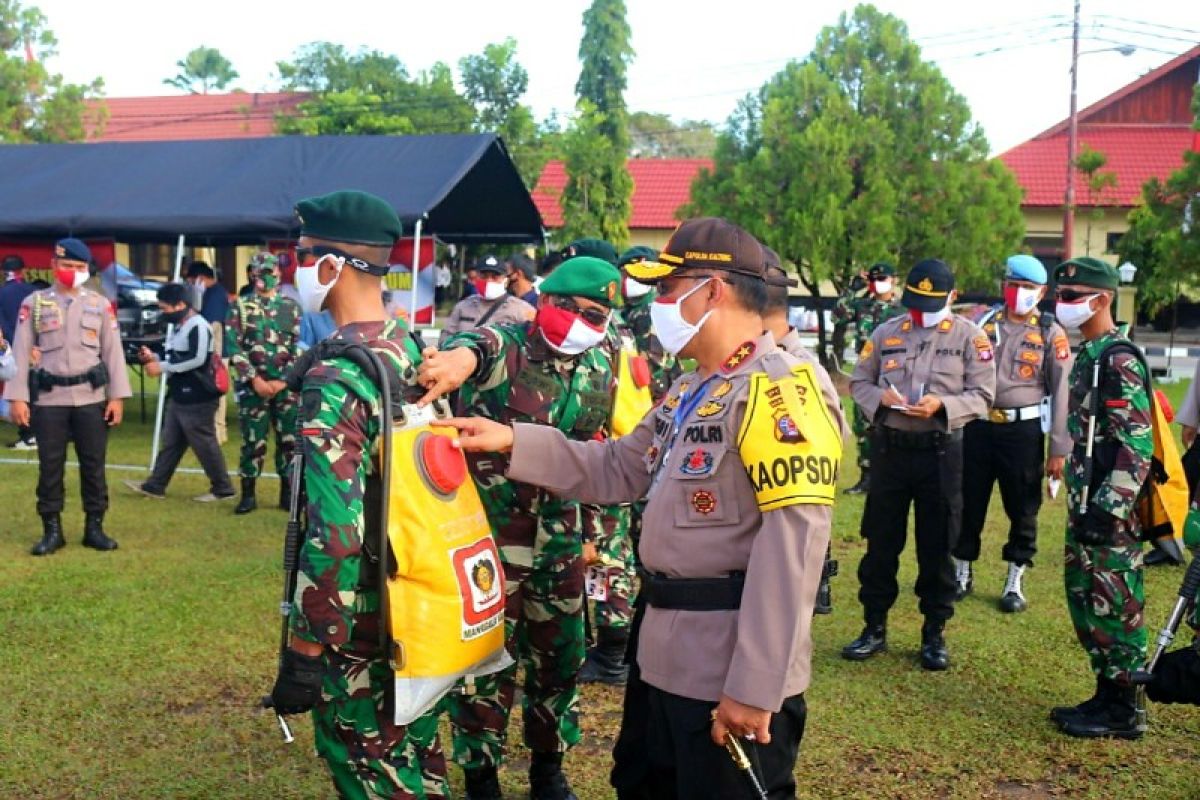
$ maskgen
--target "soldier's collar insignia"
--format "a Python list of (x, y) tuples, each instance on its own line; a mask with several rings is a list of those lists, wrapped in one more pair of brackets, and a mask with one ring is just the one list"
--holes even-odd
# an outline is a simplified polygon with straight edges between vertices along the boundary
[(754, 354), (756, 347), (755, 342), (748, 340), (739, 346), (724, 362), (722, 367), (723, 371), (729, 372), (736, 369)]

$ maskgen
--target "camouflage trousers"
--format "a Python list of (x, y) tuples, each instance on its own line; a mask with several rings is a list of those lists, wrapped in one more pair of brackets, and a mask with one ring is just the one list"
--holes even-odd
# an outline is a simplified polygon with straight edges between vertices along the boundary
[(603, 529), (596, 541), (599, 565), (605, 568), (607, 576), (607, 599), (593, 601), (594, 614), (593, 623), (597, 628), (626, 629), (630, 626), (633, 614), (633, 599), (635, 595), (636, 567), (632, 534), (635, 517), (640, 524), (640, 513), (636, 507), (628, 505), (605, 506), (602, 518)]
[(854, 402), (852, 416), (851, 427), (857, 442), (857, 463), (860, 468), (866, 469), (870, 468), (870, 440), (869, 429), (870, 423), (858, 405)]
[(238, 414), (241, 439), (239, 475), (244, 478), (256, 478), (260, 476), (267, 451), (267, 440), (273, 426), (275, 433), (275, 461), (276, 473), (282, 478), (286, 478), (289, 463), (295, 447), (298, 407), (296, 394), (286, 390), (269, 399), (262, 399), (250, 389), (248, 384), (239, 384), (237, 388)]
[(316, 750), (328, 765), (338, 796), (344, 800), (440, 800), (449, 796), (446, 780), (446, 762), (438, 736), (438, 716), (431, 712), (407, 726), (395, 725), (394, 718), (392, 673), (387, 664), (381, 659), (365, 660), (334, 652), (326, 656), (328, 666), (322, 688), (322, 700), (312, 711)]
[(1088, 654), (1092, 670), (1097, 675), (1127, 686), (1132, 672), (1142, 667), (1146, 659), (1147, 637), (1144, 619), (1144, 590), (1141, 544), (1128, 532), (1122, 531), (1113, 547), (1095, 547), (1078, 543), (1068, 526), (1065, 549), (1066, 555), (1064, 572), (1067, 604), (1077, 637)]
[(524, 744), (536, 752), (564, 752), (580, 740), (577, 677), (585, 658), (583, 607), (584, 570), (581, 541), (577, 533), (552, 520), (539, 518), (535, 542), (516, 543), (500, 534), (497, 538), (506, 581), (506, 644), (516, 663), (505, 670), (474, 679), (474, 694), (451, 694), (444, 699), (452, 724), (453, 760), (467, 769), (500, 764), (503, 759), (509, 718), (514, 701), (518, 667), (524, 670), (523, 696)]

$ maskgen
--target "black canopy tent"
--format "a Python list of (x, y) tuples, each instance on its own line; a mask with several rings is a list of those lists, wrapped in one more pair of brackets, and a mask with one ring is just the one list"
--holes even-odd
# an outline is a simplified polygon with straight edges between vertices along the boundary
[(214, 244), (252, 244), (267, 238), (290, 238), (298, 231), (292, 207), (297, 199), (349, 187), (375, 193), (391, 202), (410, 233), (420, 230), (447, 242), (519, 243), (542, 240), (542, 218), (498, 136), (486, 135), (274, 137), (255, 139), (0, 146), (0, 235), (25, 238), (110, 237), (129, 242), (174, 242), (180, 235)]

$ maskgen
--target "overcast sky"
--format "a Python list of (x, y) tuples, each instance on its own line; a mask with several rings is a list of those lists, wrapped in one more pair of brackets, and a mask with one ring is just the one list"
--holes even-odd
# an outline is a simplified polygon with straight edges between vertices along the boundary
[[(161, 82), (176, 73), (175, 62), (199, 44), (218, 48), (241, 74), (235, 85), (250, 92), (277, 89), (276, 61), (288, 59), (300, 45), (319, 39), (396, 54), (412, 73), (439, 60), (455, 65), (464, 56), (511, 35), (518, 41), (518, 58), (530, 74), (527, 99), (539, 117), (572, 111), (585, 0), (444, 0), (432, 3), (350, 0), (332, 2), (257, 0), (107, 0), (91, 4), (73, 0), (25, 0), (42, 9), (59, 41), (59, 54), (48, 66), (74, 82), (102, 76), (108, 97), (175, 93)], [(793, 0), (627, 0), (636, 58), (631, 67), (626, 98), (631, 110), (661, 111), (675, 118), (724, 122), (740, 97), (759, 86), (789, 60), (809, 54), (817, 32), (854, 3)], [(1071, 0), (880, 0), (877, 6), (906, 20), (911, 34), (968, 101), (996, 153), (1001, 152), (1063, 119), (1068, 114)], [(1084, 39), (1080, 63), (1079, 98), (1081, 109), (1200, 42), (1200, 5), (1194, 0), (1083, 0)], [(1137, 52), (1126, 57), (1111, 49), (1123, 44), (1136, 44)]]

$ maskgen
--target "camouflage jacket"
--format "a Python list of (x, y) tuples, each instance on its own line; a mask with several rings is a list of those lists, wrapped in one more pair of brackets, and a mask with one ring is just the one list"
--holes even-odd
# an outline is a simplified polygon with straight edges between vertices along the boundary
[(869, 292), (861, 295), (851, 290), (846, 290), (837, 300), (833, 313), (836, 328), (844, 328), (851, 324), (855, 324), (854, 348), (856, 352), (861, 351), (862, 347), (870, 338), (875, 328), (887, 320), (905, 313), (905, 309), (898, 302), (899, 293), (894, 293), (892, 302), (884, 301)]
[[(377, 571), (381, 537), (378, 501), (380, 494), (376, 460), (381, 428), (381, 392), (360, 367), (341, 357), (317, 362), (303, 377), (299, 430), (304, 459), (307, 525), (300, 553), (298, 580), (291, 620), (293, 634), (303, 640), (322, 643), (365, 657), (373, 657), (379, 650), (380, 599)], [(337, 330), (329, 339), (367, 343), (391, 369), (389, 377), (416, 388), (416, 370), (421, 356), (403, 321), (388, 321), (349, 324)]]
[[(561, 356), (551, 349), (531, 324), (489, 326), (452, 335), (441, 348), (467, 347), (475, 353), (479, 365), (459, 393), (459, 414), (491, 418), (505, 424), (528, 422), (554, 426), (573, 439), (586, 440), (608, 436), (613, 398), (614, 374), (610, 344), (596, 346), (575, 357)], [(579, 531), (585, 541), (592, 541), (602, 526), (600, 508), (565, 500), (535, 486), (507, 479), (508, 456), (499, 454), (470, 454), (467, 459), (494, 532), (500, 541), (534, 541), (540, 517), (556, 522), (565, 531)]]
[(224, 355), (228, 358), (237, 381), (247, 383), (257, 376), (267, 380), (284, 380), (296, 356), (301, 317), (300, 307), (292, 300), (277, 293), (270, 298), (255, 294), (238, 300), (231, 309), (226, 331)]
[(656, 403), (662, 399), (669, 388), (682, 373), (676, 357), (666, 351), (652, 330), (650, 307), (657, 293), (652, 292), (642, 297), (628, 302), (618, 313), (633, 335), (638, 352), (646, 358), (651, 372), (651, 394)]
[[(1132, 353), (1117, 351), (1105, 357), (1106, 366), (1100, 374), (1100, 400), (1093, 453), (1093, 470), (1089, 503), (1136, 527), (1136, 517), (1132, 513), (1139, 491), (1149, 473), (1153, 451), (1152, 424), (1146, 373), (1140, 361)], [(1097, 357), (1106, 346), (1125, 339), (1115, 329), (1094, 340), (1083, 342), (1070, 375), (1067, 426), (1073, 447), (1064, 472), (1068, 490), (1068, 507), (1071, 518), (1076, 519), (1087, 512), (1080, 507), (1084, 478), (1084, 464), (1093, 368)]]

